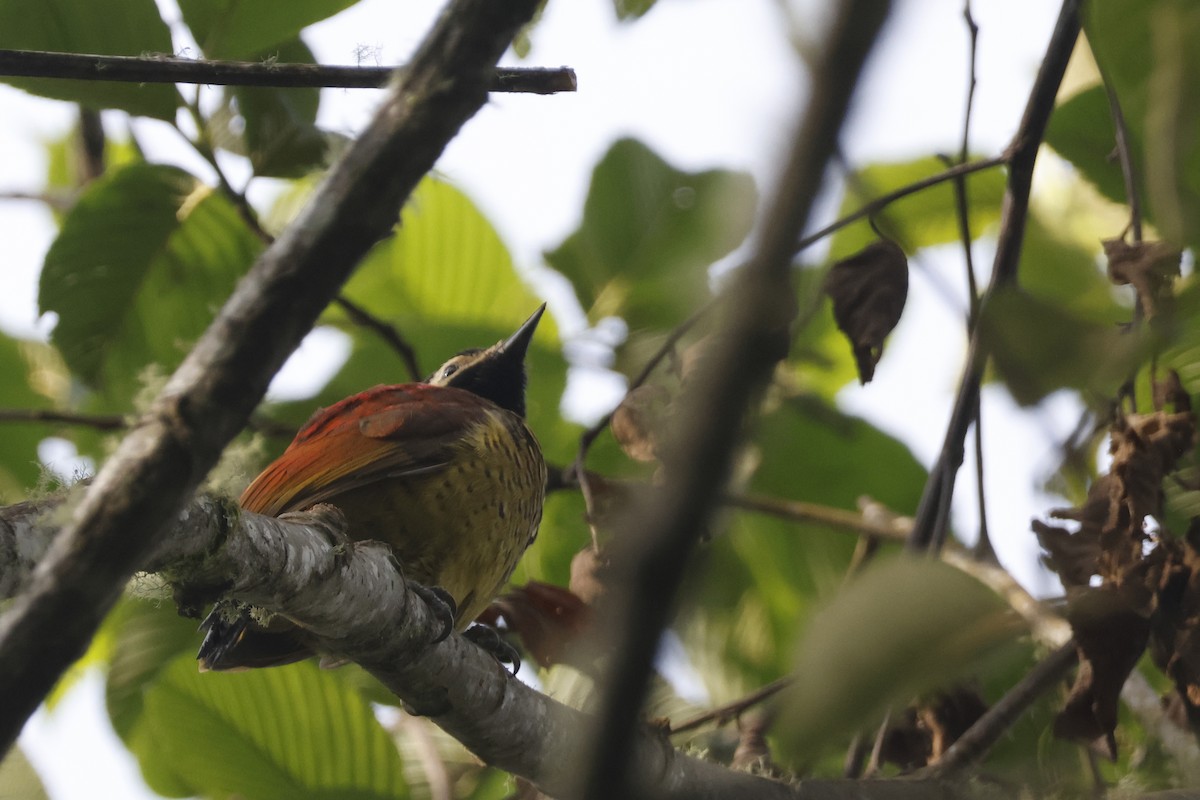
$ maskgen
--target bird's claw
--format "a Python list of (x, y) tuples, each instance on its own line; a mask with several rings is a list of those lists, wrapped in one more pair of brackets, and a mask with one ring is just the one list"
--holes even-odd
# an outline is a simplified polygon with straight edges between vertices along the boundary
[(456, 601), (451, 594), (440, 586), (428, 587), (417, 584), (410, 584), (413, 590), (427, 605), (441, 624), (440, 632), (432, 641), (433, 645), (445, 640), (454, 629), (457, 610)]
[(512, 665), (512, 674), (516, 675), (521, 665), (521, 661), (518, 651), (508, 642), (504, 639), (493, 626), (477, 623), (463, 633), (464, 638), (472, 642), (492, 655), (503, 665)]

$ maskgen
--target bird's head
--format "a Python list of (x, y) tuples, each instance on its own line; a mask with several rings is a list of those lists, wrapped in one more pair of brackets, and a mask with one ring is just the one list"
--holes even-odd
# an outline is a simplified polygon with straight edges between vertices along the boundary
[(482, 397), (520, 416), (525, 416), (525, 399), (526, 377), (524, 361), (528, 347), (545, 309), (544, 303), (508, 338), (486, 349), (475, 348), (462, 351), (444, 363), (428, 378), (427, 383), (464, 389)]

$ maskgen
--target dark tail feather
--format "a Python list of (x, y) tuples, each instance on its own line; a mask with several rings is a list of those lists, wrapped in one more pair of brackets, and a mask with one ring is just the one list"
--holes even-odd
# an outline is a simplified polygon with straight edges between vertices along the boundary
[(269, 630), (253, 620), (248, 607), (227, 601), (217, 603), (199, 627), (207, 632), (196, 656), (202, 671), (225, 671), (278, 666), (296, 662), (312, 656), (313, 652), (289, 632)]

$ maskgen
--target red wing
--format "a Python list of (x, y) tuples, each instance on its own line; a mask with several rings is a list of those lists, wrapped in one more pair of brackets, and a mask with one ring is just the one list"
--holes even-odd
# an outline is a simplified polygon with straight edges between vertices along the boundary
[(489, 402), (460, 389), (422, 385), (378, 386), (316, 413), (299, 433), (286, 451), (254, 480), (239, 499), (246, 510), (273, 515), (307, 508), (317, 503), (331, 501), (339, 494), (374, 482), (426, 475), (446, 467), (453, 456), (453, 449), (467, 430), (487, 419)]

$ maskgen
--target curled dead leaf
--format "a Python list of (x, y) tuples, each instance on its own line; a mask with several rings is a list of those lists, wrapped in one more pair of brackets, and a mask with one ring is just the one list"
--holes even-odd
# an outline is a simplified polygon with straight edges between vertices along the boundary
[(900, 319), (906, 302), (908, 287), (908, 265), (904, 251), (894, 242), (882, 238), (857, 253), (834, 264), (825, 279), (824, 290), (831, 298), (836, 323), (850, 341), (856, 360), (861, 384), (870, 382), (881, 355), (884, 341)]
[(1113, 492), (1115, 507), (1107, 529), (1127, 532), (1124, 549), (1105, 542), (1101, 565), (1103, 574), (1119, 575), (1126, 566), (1140, 561), (1142, 556), (1143, 520), (1148, 516), (1161, 516), (1164, 496), (1162, 485), (1164, 477), (1173, 470), (1177, 461), (1195, 446), (1196, 427), (1193, 415), (1187, 411), (1170, 413), (1158, 411), (1149, 414), (1120, 416), (1115, 420), (1110, 434), (1111, 474), (1117, 482)]
[(1055, 719), (1053, 730), (1057, 737), (1089, 743), (1101, 741), (1109, 758), (1116, 758), (1116, 743), (1113, 733), (1116, 728), (1120, 690), (1146, 648), (1151, 628), (1152, 595), (1141, 587), (1108, 585), (1100, 588), (1076, 590), (1069, 595), (1067, 613), (1079, 654), (1079, 667), (1068, 700)]
[(592, 611), (580, 598), (567, 589), (538, 581), (530, 581), (523, 586), (517, 587), (498, 598), (492, 605), (493, 609), (505, 618), (509, 628), (518, 635), (526, 651), (544, 668), (562, 662), (572, 643), (591, 623)]
[(959, 685), (945, 691), (937, 692), (920, 702), (909, 706), (889, 725), (884, 737), (880, 754), (882, 761), (896, 764), (906, 770), (916, 769), (936, 761), (986, 712), (988, 705), (976, 688), (966, 685)]
[(1142, 242), (1128, 243), (1120, 238), (1101, 241), (1108, 263), (1108, 276), (1115, 285), (1132, 285), (1137, 292), (1142, 311), (1148, 318), (1152, 318), (1171, 295), (1170, 289), (1173, 281), (1180, 273), (1181, 252), (1163, 242)]

